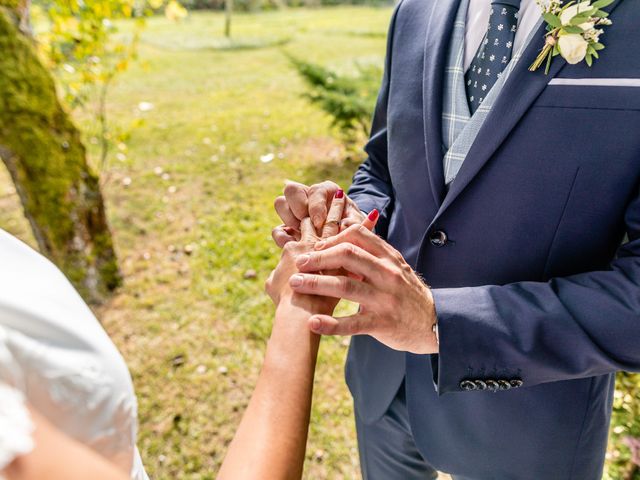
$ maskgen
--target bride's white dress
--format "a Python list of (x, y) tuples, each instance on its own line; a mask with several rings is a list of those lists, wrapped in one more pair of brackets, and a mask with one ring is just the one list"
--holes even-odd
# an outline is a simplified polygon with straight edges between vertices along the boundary
[(135, 480), (147, 479), (136, 446), (137, 418), (137, 404), (129, 372), (123, 359), (91, 311), (59, 270), (49, 261), (26, 245), (0, 229), (0, 472), (18, 455), (28, 452), (32, 447), (31, 433), (32, 427), (25, 405), (25, 400), (62, 431), (128, 471)]

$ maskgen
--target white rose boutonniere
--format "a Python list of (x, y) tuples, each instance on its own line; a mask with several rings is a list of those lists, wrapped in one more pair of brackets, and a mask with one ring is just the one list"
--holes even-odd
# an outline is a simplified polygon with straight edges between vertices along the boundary
[(538, 2), (542, 10), (542, 15), (546, 23), (545, 44), (537, 58), (529, 68), (530, 71), (535, 71), (546, 61), (545, 74), (548, 73), (553, 57), (560, 55), (570, 64), (577, 64), (584, 60), (588, 66), (592, 65), (594, 59), (600, 58), (598, 52), (606, 47), (598, 41), (603, 31), (600, 27), (613, 24), (607, 17), (609, 13), (601, 10), (615, 0), (598, 0), (592, 3), (588, 0), (577, 3), (573, 1), (563, 5), (561, 0), (539, 0)]
[(576, 64), (585, 59), (588, 48), (588, 42), (579, 34), (566, 34), (568, 35), (563, 35), (558, 38), (558, 48), (563, 58), (570, 64)]

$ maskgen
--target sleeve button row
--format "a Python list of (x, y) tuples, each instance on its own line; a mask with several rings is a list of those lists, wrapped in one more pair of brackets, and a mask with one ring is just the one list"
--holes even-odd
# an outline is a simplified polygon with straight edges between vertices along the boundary
[(465, 379), (460, 382), (459, 386), (462, 391), (473, 391), (475, 390), (482, 391), (488, 390), (489, 391), (508, 390), (522, 387), (524, 382), (520, 379), (516, 378), (517, 379), (501, 379), (497, 380), (489, 379), (482, 380), (478, 379)]

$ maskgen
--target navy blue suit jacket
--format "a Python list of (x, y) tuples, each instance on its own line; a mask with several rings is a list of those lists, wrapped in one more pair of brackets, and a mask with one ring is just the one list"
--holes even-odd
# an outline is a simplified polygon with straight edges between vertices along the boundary
[[(408, 410), (419, 452), (437, 469), (477, 479), (597, 479), (601, 477), (616, 370), (640, 371), (640, 88), (629, 86), (589, 86), (585, 79), (640, 79), (640, 0), (620, 0), (608, 7), (613, 23), (601, 38), (606, 47), (591, 69), (584, 64), (570, 65), (557, 56), (548, 75), (527, 70), (543, 44), (542, 27), (507, 81), (449, 192), (444, 188), (441, 122), (444, 66), (458, 0), (403, 0), (395, 11), (390, 27), (385, 73), (366, 150), (369, 156), (356, 173), (350, 195), (365, 212), (377, 207), (382, 213), (378, 232), (397, 248), (433, 289), (440, 331), (440, 355), (412, 355), (391, 350), (367, 336), (354, 337), (347, 362), (347, 379), (363, 422), (371, 422), (382, 416), (406, 374)], [(465, 389), (465, 381), (522, 380), (522, 387), (494, 392)], [(445, 231), (449, 242), (438, 247), (428, 240), (434, 231)], [(570, 85), (548, 85), (552, 78), (570, 79)]]

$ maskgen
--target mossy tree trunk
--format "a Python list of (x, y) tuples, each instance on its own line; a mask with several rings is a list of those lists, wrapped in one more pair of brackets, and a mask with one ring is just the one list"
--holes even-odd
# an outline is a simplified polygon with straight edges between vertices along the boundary
[(12, 178), (41, 251), (57, 264), (88, 302), (99, 302), (120, 284), (121, 280), (98, 180), (87, 164), (85, 148), (81, 140), (79, 132), (59, 102), (53, 79), (38, 57), (30, 37), (19, 29), (25, 24), (23, 7), (26, 0), (0, 0), (0, 155)]

